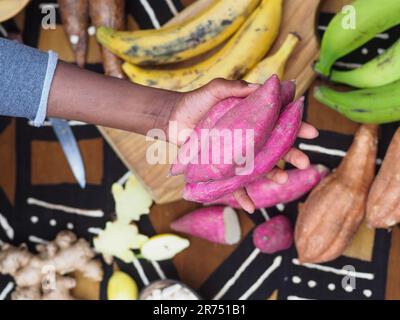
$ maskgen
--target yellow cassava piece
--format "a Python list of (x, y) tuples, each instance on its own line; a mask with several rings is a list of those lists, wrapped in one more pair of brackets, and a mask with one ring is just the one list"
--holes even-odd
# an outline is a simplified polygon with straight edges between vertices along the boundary
[(95, 237), (93, 241), (96, 251), (107, 257), (111, 256), (116, 257), (127, 263), (131, 263), (136, 258), (132, 249), (140, 249), (144, 243), (148, 240), (147, 236), (138, 233), (138, 227), (134, 224), (126, 224), (117, 220), (113, 222), (107, 222), (105, 229), (100, 232), (97, 237)]
[(141, 215), (150, 213), (150, 208), (152, 204), (152, 199), (150, 195), (140, 183), (135, 176), (131, 176), (126, 182), (124, 187), (120, 184), (114, 183), (112, 187), (112, 194), (113, 194), (116, 206), (116, 212), (119, 223), (120, 222), (129, 224), (132, 221), (138, 221)]

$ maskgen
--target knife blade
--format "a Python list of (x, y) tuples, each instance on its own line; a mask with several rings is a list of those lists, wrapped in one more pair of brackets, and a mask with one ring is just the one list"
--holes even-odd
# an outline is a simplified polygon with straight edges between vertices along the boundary
[(85, 172), (84, 165), (77, 141), (69, 125), (68, 121), (62, 119), (54, 118), (48, 118), (58, 139), (61, 145), (63, 151), (74, 176), (82, 189), (86, 187)]

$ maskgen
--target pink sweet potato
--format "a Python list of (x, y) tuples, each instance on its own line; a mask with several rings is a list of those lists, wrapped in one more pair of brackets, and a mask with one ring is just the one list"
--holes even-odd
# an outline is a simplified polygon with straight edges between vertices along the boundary
[[(263, 177), (246, 186), (247, 193), (254, 203), (257, 209), (264, 208), (268, 208), (283, 203), (287, 203), (298, 199), (315, 187), (328, 173), (329, 169), (322, 165), (313, 165), (308, 168), (303, 170), (297, 169), (288, 170), (288, 181), (284, 184), (279, 184), (269, 179)], [(241, 208), (232, 193), (211, 203), (209, 204), (224, 204), (236, 208)]]
[[(184, 173), (190, 160), (191, 149), (193, 148), (192, 153), (197, 155), (201, 132), (202, 129), (212, 129), (216, 123), (223, 115), (237, 104), (243, 100), (243, 98), (230, 97), (215, 105), (197, 125), (191, 135), (185, 143), (179, 150), (176, 162), (171, 166), (170, 175), (174, 176)], [(281, 83), (281, 92), (282, 106), (286, 106), (294, 100), (296, 86), (294, 81), (285, 81)]]
[(184, 173), (190, 160), (190, 153), (198, 155), (198, 148), (200, 140), (201, 134), (201, 130), (206, 129), (212, 129), (217, 121), (228, 111), (244, 99), (242, 98), (231, 97), (224, 100), (214, 106), (207, 114), (197, 125), (188, 139), (178, 152), (178, 156), (175, 163), (171, 166), (170, 175), (178, 175)]
[(301, 125), (302, 115), (303, 111), (304, 97), (288, 105), (281, 114), (269, 138), (262, 149), (257, 155), (254, 161), (254, 168), (251, 174), (243, 175), (239, 175), (225, 180), (193, 183), (189, 183), (185, 185), (183, 196), (186, 200), (205, 203), (214, 201), (236, 190), (241, 187), (245, 186), (272, 170), (278, 161), (287, 153), (294, 143)]
[(196, 210), (182, 217), (171, 224), (171, 228), (176, 231), (188, 234), (197, 237), (202, 238), (215, 243), (226, 244), (236, 244), (240, 239), (241, 233), (240, 226), (236, 212), (231, 207), (216, 206), (211, 207), (207, 207)]
[(285, 81), (281, 82), (281, 94), (282, 106), (283, 108), (290, 104), (290, 103), (294, 101), (296, 90), (296, 84), (294, 80), (290, 80), (292, 81)]
[[(219, 140), (219, 158), (215, 160), (215, 143), (212, 138), (210, 139), (209, 148), (200, 152), (207, 152), (207, 163), (193, 164), (189, 164), (185, 176), (186, 182), (194, 182), (214, 180), (218, 180), (234, 176), (237, 165), (236, 161), (243, 155), (249, 156), (247, 149), (250, 143), (253, 145), (252, 151), (254, 158), (262, 148), (275, 125), (277, 120), (282, 106), (281, 97), (281, 88), (279, 78), (275, 75), (270, 78), (259, 88), (227, 112), (223, 116), (215, 125), (213, 129), (218, 133), (229, 132), (232, 137), (225, 139), (217, 134), (215, 140)], [(247, 130), (252, 130), (253, 136), (249, 138)], [(209, 137), (214, 136), (210, 132)], [(242, 137), (239, 140), (237, 136)]]
[(293, 229), (289, 220), (286, 216), (278, 215), (267, 221), (261, 224), (256, 227), (253, 233), (253, 243), (261, 252), (271, 254), (281, 251), (285, 250), (291, 247), (293, 243)]

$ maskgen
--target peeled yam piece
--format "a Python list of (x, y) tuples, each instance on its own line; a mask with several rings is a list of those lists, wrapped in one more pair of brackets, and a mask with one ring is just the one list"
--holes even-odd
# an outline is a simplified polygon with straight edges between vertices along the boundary
[(182, 217), (171, 224), (171, 228), (176, 231), (184, 233), (207, 240), (211, 242), (223, 244), (235, 244), (241, 239), (241, 233), (239, 221), (236, 212), (231, 207), (215, 206), (207, 207), (196, 210)]

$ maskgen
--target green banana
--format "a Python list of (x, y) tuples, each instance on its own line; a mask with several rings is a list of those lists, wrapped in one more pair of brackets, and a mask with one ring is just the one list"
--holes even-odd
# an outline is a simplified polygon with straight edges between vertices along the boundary
[[(340, 58), (360, 47), (379, 33), (384, 31), (400, 23), (400, 0), (356, 0), (348, 7), (349, 11), (343, 10), (335, 16), (328, 26), (322, 40), (320, 58), (315, 67), (316, 71), (325, 76), (329, 76), (333, 64)], [(350, 24), (346, 25), (347, 21), (352, 18), (350, 13), (354, 13), (354, 27)]]
[(349, 71), (344, 71), (332, 70), (331, 79), (332, 81), (346, 84), (359, 88), (369, 88), (382, 86), (391, 83), (400, 79), (400, 38), (395, 44), (383, 53), (370, 61), (359, 68)]
[(379, 124), (394, 122), (400, 120), (400, 81), (398, 81), (388, 85), (369, 89), (364, 89), (348, 92), (339, 92), (324, 86), (315, 88), (314, 97), (320, 102), (337, 111), (355, 122)]

